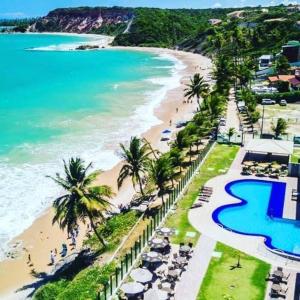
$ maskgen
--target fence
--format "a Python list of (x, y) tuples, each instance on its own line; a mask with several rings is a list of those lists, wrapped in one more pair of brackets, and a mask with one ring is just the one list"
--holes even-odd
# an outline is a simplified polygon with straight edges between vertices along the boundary
[(121, 285), (123, 281), (128, 275), (146, 246), (147, 246), (148, 242), (154, 234), (156, 229), (164, 222), (164, 220), (175, 204), (180, 198), (184, 189), (185, 189), (205, 158), (208, 153), (214, 144), (214, 142), (209, 142), (203, 150), (198, 156), (196, 160), (192, 162), (185, 175), (181, 179), (177, 185), (169, 194), (168, 198), (150, 220), (150, 224), (148, 224), (146, 228), (140, 236), (136, 240), (133, 247), (131, 247), (129, 252), (125, 254), (123, 258), (119, 262), (113, 275), (111, 275), (107, 283), (99, 294), (97, 300), (107, 300), (114, 296)]

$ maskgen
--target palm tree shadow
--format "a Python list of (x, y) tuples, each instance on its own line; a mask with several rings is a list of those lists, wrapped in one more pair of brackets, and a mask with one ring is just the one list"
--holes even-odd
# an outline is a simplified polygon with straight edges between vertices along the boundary
[(60, 268), (56, 270), (54, 274), (48, 274), (44, 272), (37, 273), (33, 270), (31, 273), (32, 276), (38, 280), (30, 284), (25, 285), (17, 290), (16, 292), (31, 290), (27, 297), (32, 297), (37, 290), (39, 288), (47, 283), (57, 281), (61, 279), (65, 279), (72, 280), (79, 272), (93, 263), (97, 259), (97, 254), (91, 252), (87, 250), (82, 250), (75, 259), (70, 262), (67, 262), (60, 267)]

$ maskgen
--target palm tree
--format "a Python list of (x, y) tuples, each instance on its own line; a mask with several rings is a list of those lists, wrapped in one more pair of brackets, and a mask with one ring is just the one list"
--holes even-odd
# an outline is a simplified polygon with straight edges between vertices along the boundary
[(227, 132), (229, 144), (231, 143), (231, 139), (236, 132), (235, 128), (231, 127), (232, 128), (229, 128), (228, 132)]
[(112, 205), (109, 202), (113, 195), (111, 187), (104, 185), (93, 185), (100, 172), (99, 170), (88, 175), (87, 173), (93, 164), (89, 163), (85, 168), (83, 159), (77, 158), (71, 158), (67, 164), (64, 160), (64, 167), (65, 175), (63, 178), (58, 172), (55, 177), (48, 176), (67, 192), (65, 194), (59, 197), (54, 201), (53, 206), (55, 210), (55, 215), (53, 219), (53, 223), (58, 222), (62, 229), (66, 228), (69, 233), (77, 224), (79, 220), (84, 222), (87, 217), (100, 243), (105, 247), (106, 245), (105, 240), (97, 230), (95, 223), (95, 219), (105, 220), (103, 213)]
[(197, 73), (190, 79), (190, 83), (188, 85), (187, 83), (187, 88), (184, 90), (185, 92), (184, 96), (188, 98), (189, 99), (191, 99), (196, 96), (198, 105), (200, 105), (199, 100), (200, 102), (200, 97), (201, 97), (205, 98), (209, 91), (209, 85), (205, 82), (203, 77), (198, 73)]
[(276, 138), (278, 138), (280, 135), (285, 134), (288, 127), (287, 121), (282, 118), (279, 118), (277, 121), (276, 127), (275, 125), (272, 125), (272, 129), (274, 133)]
[(149, 181), (153, 184), (158, 188), (158, 195), (162, 197), (162, 201), (164, 201), (163, 197), (168, 188), (168, 183), (172, 178), (173, 175), (172, 170), (171, 162), (169, 158), (165, 156), (160, 156), (157, 160), (153, 160), (148, 163)]
[(183, 157), (182, 152), (176, 147), (174, 147), (170, 149), (169, 156), (171, 163), (172, 167), (174, 168), (179, 167), (180, 170), (179, 170), (181, 174), (182, 169), (182, 165), (184, 160)]
[(141, 194), (145, 196), (142, 179), (146, 172), (146, 165), (149, 160), (149, 156), (151, 152), (149, 148), (149, 145), (144, 142), (138, 137), (132, 137), (128, 148), (125, 147), (125, 145), (121, 144), (120, 145), (122, 151), (121, 156), (124, 161), (125, 161), (121, 169), (117, 181), (119, 189), (126, 178), (130, 177), (132, 178), (133, 188), (138, 183)]
[(176, 135), (175, 141), (174, 142), (174, 146), (180, 150), (182, 150), (186, 147), (187, 147), (188, 144), (187, 143), (186, 135), (184, 130), (179, 131)]

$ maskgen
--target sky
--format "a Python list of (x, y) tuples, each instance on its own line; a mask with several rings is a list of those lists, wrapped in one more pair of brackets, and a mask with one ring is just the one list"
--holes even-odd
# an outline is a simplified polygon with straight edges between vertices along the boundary
[(210, 8), (229, 7), (252, 6), (259, 6), (257, 5), (267, 6), (271, 5), (295, 3), (300, 2), (297, 0), (238, 0), (234, 1), (230, 0), (0, 0), (0, 19), (7, 18), (18, 18), (42, 16), (46, 15), (49, 11), (59, 7), (96, 6), (121, 6), (134, 7), (139, 6), (150, 7), (173, 8)]

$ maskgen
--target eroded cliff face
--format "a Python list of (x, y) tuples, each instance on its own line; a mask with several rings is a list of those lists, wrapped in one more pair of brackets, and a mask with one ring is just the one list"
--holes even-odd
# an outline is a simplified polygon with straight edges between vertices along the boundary
[(128, 24), (133, 17), (133, 13), (130, 9), (114, 7), (110, 8), (101, 8), (99, 7), (95, 8), (83, 7), (79, 8), (57, 9), (51, 12), (46, 16), (38, 20), (37, 22), (30, 26), (29, 31), (34, 32), (58, 32), (81, 33), (105, 32), (108, 28), (126, 28)]

